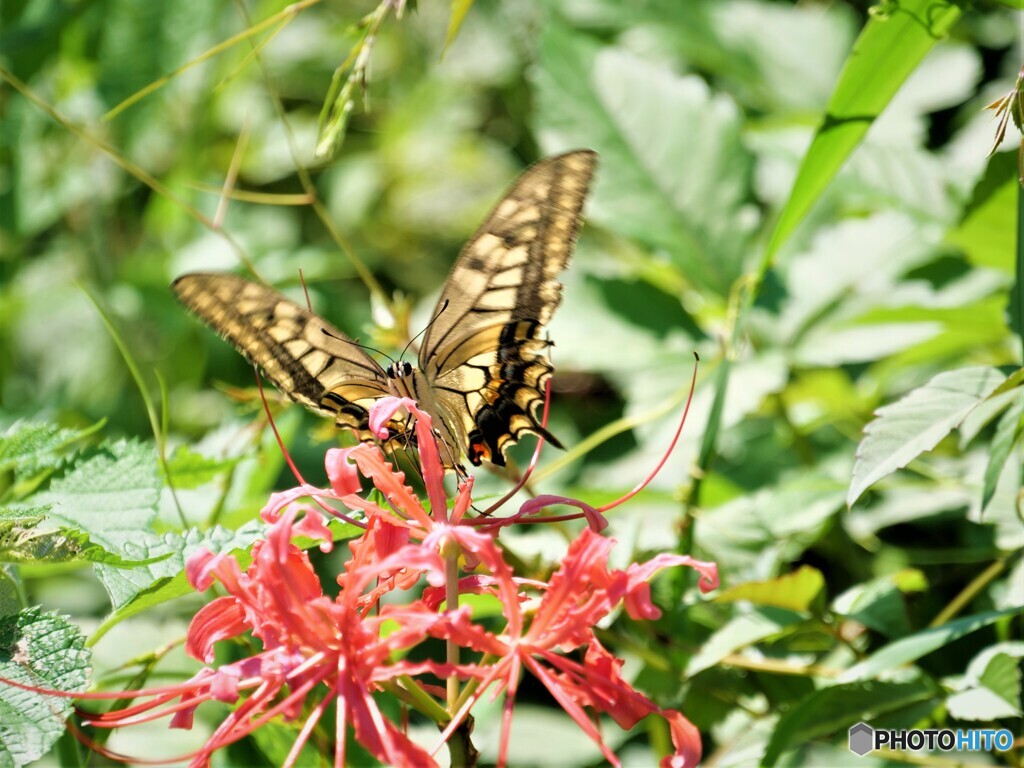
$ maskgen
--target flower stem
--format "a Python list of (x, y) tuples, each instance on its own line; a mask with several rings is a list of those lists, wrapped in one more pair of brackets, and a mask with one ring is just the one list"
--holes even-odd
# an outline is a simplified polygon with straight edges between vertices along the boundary
[[(458, 547), (453, 546), (451, 552), (444, 553), (445, 565), (446, 611), (451, 612), (458, 609)], [(449, 714), (454, 715), (459, 697), (459, 681), (457, 675), (453, 674), (447, 678), (447, 703)], [(446, 642), (446, 661), (451, 665), (458, 665), (460, 656), (458, 644), (450, 637)]]

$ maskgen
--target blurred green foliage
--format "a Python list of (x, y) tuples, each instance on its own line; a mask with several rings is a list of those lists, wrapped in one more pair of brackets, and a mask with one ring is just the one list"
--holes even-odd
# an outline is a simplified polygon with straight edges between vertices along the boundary
[[(982, 108), (1015, 87), (1020, 17), (1005, 4), (770, 2), (766, 0), (573, 0), (418, 4), (382, 19), (370, 44), (359, 21), (380, 8), (368, 2), (139, 3), (132, 0), (7, 0), (0, 7), (0, 423), (0, 525), (24, 525), (64, 500), (84, 516), (57, 518), (116, 550), (111, 514), (136, 511), (133, 559), (160, 558), (131, 575), (69, 555), (61, 565), (8, 557), (0, 605), (36, 605), (67, 612), (97, 637), (95, 668), (105, 674), (166, 641), (198, 605), (180, 574), (182, 553), (202, 541), (241, 551), (252, 538), (251, 520), (271, 489), (292, 484), (264, 421), (246, 362), (176, 305), (167, 284), (187, 270), (249, 270), (301, 297), (300, 269), (316, 309), (363, 342), (397, 352), (422, 327), (457, 250), (522, 166), (552, 152), (588, 146), (602, 155), (585, 228), (551, 332), (557, 369), (552, 429), (570, 449), (568, 458), (546, 451), (543, 489), (595, 501), (625, 492), (652, 468), (667, 445), (688, 386), (693, 350), (704, 362), (683, 440), (652, 488), (615, 514), (612, 533), (636, 553), (675, 548), (718, 561), (727, 590), (717, 602), (696, 599), (689, 583), (665, 578), (655, 584), (665, 615), (652, 625), (619, 620), (605, 635), (650, 695), (694, 719), (718, 765), (831, 765), (848, 760), (845, 729), (862, 719), (879, 726), (1007, 727), (1021, 733), (1021, 627), (1011, 617), (1024, 606), (1020, 381), (989, 393), (1021, 364), (1016, 136), (989, 158), (994, 122)], [(934, 409), (873, 467), (892, 465), (846, 509), (859, 443), (875, 409), (902, 399), (944, 371), (977, 367), (992, 386), (968, 402), (960, 419)], [(320, 117), (334, 74), (360, 45), (370, 45), (364, 80), (353, 81), (345, 133), (332, 160), (316, 157)], [(316, 417), (275, 407), (279, 427), (304, 473), (320, 481), (323, 449), (336, 439)], [(558, 765), (591, 765), (596, 754), (526, 707), (517, 733), (523, 765), (537, 762), (531, 745), (565, 743)], [(104, 506), (66, 501), (84, 467), (126, 454)], [(563, 544), (555, 531), (502, 536), (529, 567), (544, 570)], [(156, 416), (152, 421), (124, 358), (85, 289), (97, 297), (141, 373)], [(644, 765), (665, 736), (653, 730), (620, 746), (624, 757)], [(185, 751), (155, 728), (149, 745), (126, 734), (120, 750)], [(280, 754), (271, 733), (233, 754), (238, 763)], [(164, 462), (139, 449), (156, 423)], [(497, 728), (494, 712), (477, 716), (478, 735)], [(945, 416), (951, 421), (930, 443), (921, 433)], [(481, 476), (478, 488), (497, 493), (505, 481)], [(953, 627), (935, 645), (929, 625)], [(1020, 749), (993, 758), (1014, 765)]]

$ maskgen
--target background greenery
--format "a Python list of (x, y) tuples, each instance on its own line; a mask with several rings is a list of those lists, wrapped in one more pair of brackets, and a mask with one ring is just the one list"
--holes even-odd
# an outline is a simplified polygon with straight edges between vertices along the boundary
[[(91, 637), (94, 678), (121, 687), (139, 671), (153, 683), (191, 670), (180, 651), (161, 648), (181, 635), (198, 603), (179, 574), (183, 556), (200, 542), (244, 549), (269, 490), (294, 484), (266, 430), (246, 363), (175, 304), (167, 284), (183, 271), (253, 269), (296, 297), (301, 269), (316, 309), (371, 345), (397, 351), (424, 323), (456, 251), (525, 163), (575, 146), (596, 148), (602, 159), (562, 308), (550, 328), (558, 371), (552, 428), (570, 451), (546, 450), (538, 488), (600, 502), (630, 489), (663, 454), (688, 388), (694, 350), (704, 361), (684, 438), (651, 489), (612, 515), (622, 560), (670, 548), (718, 561), (724, 590), (711, 601), (694, 596), (691, 583), (664, 577), (655, 585), (665, 617), (647, 625), (620, 619), (604, 633), (642, 688), (665, 706), (679, 706), (703, 730), (709, 764), (874, 765), (914, 760), (902, 754), (856, 758), (846, 750), (846, 729), (861, 719), (885, 727), (1006, 727), (1021, 734), (1021, 608), (1024, 604), (1020, 377), (996, 387), (1021, 364), (1016, 133), (989, 159), (996, 123), (983, 106), (1013, 90), (1021, 57), (1021, 14), (1015, 1), (959, 6), (935, 0), (806, 3), (692, 0), (422, 3), (399, 18), (368, 2), (279, 2), (140, 3), (133, 0), (8, 0), (0, 6), (0, 426), (2, 614), (23, 629), (44, 620), (26, 606), (67, 614)], [(519, 764), (595, 765), (600, 755), (536, 697), (518, 709), (514, 755)], [(319, 116), (335, 70), (364, 45), (367, 72), (339, 92), (352, 111), (333, 158), (317, 158)], [(279, 425), (307, 477), (320, 483), (323, 450), (338, 440), (315, 416), (278, 408)], [(35, 761), (61, 731), (44, 713), (19, 720), (2, 765)], [(556, 563), (568, 533), (544, 529), (507, 537), (506, 543), (538, 574)], [(187, 735), (158, 728), (115, 736), (117, 748), (132, 755), (182, 753), (209, 725)], [(648, 765), (667, 737), (651, 724), (616, 745), (628, 763)], [(278, 763), (287, 731), (225, 754), (223, 764)], [(494, 753), (497, 725), (481, 712), (475, 733), (485, 757)], [(46, 760), (73, 764), (82, 758), (66, 736)], [(875, 409), (913, 397), (874, 423), (855, 470), (857, 451)], [(60, 537), (40, 536), (42, 516), (62, 526)], [(1021, 765), (1021, 744), (991, 760)], [(375, 11), (372, 47), (357, 22)], [(68, 639), (78, 671), (88, 658)], [(481, 477), (484, 495), (506, 481)], [(0, 697), (11, 719), (25, 708)]]

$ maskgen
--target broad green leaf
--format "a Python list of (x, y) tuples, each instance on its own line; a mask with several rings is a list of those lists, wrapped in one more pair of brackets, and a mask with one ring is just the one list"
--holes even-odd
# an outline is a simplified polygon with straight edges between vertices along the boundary
[(1024, 653), (1024, 643), (1017, 641), (995, 643), (979, 652), (968, 664), (965, 674), (960, 678), (947, 679), (943, 682), (955, 691), (946, 701), (951, 717), (969, 721), (989, 721), (1006, 717), (1019, 717), (1021, 713), (1021, 674), (1019, 665)]
[(994, 425), (1002, 414), (1017, 400), (1021, 397), (1020, 382), (1014, 387), (1007, 389), (1006, 383), (1018, 375), (1014, 374), (1001, 385), (962, 422), (958, 429), (960, 439), (959, 444), (962, 449), (968, 446), (990, 425)]
[(865, 437), (857, 449), (857, 458), (847, 498), (847, 506), (852, 506), (865, 490), (876, 482), (908, 464), (921, 453), (932, 449), (1004, 380), (1005, 376), (996, 369), (985, 367), (974, 367), (941, 373), (897, 402), (879, 409), (876, 413), (877, 418), (865, 427)]
[(11, 469), (22, 475), (33, 474), (41, 470), (57, 468), (62, 462), (62, 449), (70, 444), (96, 432), (104, 425), (102, 421), (86, 429), (65, 429), (49, 423), (41, 422), (18, 422), (9, 427), (0, 438), (0, 471)]
[[(713, 71), (713, 80), (729, 83), (723, 90), (735, 94), (741, 103), (775, 114), (792, 115), (816, 114), (827, 101), (859, 26), (849, 6), (812, 7), (747, 0), (717, 0), (707, 3), (679, 3), (695, 9), (667, 30), (667, 34), (680, 37), (689, 62), (699, 71)], [(692, 28), (704, 17), (709, 18), (711, 28), (706, 31)], [(700, 60), (698, 46), (704, 48), (715, 60), (706, 62)]]
[(839, 682), (850, 682), (873, 679), (886, 672), (911, 663), (928, 654), (976, 631), (990, 625), (1003, 618), (1019, 614), (1019, 607), (996, 611), (991, 611), (962, 618), (938, 627), (930, 628), (892, 642), (882, 648), (863, 661), (845, 671), (839, 678)]
[[(202, 532), (192, 528), (183, 534), (164, 534), (146, 533), (135, 545), (128, 548), (129, 553), (149, 556), (151, 562), (144, 567), (128, 568), (117, 568), (104, 565), (97, 568), (97, 573), (109, 593), (114, 610), (89, 641), (94, 642), (113, 626), (129, 617), (154, 606), (194, 592), (185, 576), (184, 567), (189, 557), (200, 548), (235, 556), (243, 569), (248, 565), (249, 557), (248, 552), (252, 544), (264, 535), (264, 528), (261, 522), (252, 521), (236, 530), (229, 530), (218, 526)], [(350, 525), (331, 523), (332, 538), (336, 541), (356, 537), (362, 530)], [(299, 547), (307, 544), (301, 540), (295, 540)]]
[(183, 445), (178, 447), (168, 461), (167, 467), (169, 471), (171, 484), (178, 489), (188, 489), (198, 487), (225, 473), (240, 461), (240, 457), (234, 457), (223, 459), (216, 459), (205, 456)]
[(905, 2), (880, 4), (857, 40), (840, 76), (821, 124), (803, 159), (789, 198), (775, 226), (766, 250), (765, 260), (769, 262), (803, 219), (898, 90), (932, 47), (950, 31), (962, 13), (961, 7), (948, 0), (909, 0)]
[[(295, 765), (317, 765), (324, 758), (311, 740), (307, 740), (297, 756), (290, 755), (300, 734), (300, 729), (296, 723), (281, 722), (275, 719), (254, 730), (251, 735), (254, 746), (271, 765), (284, 765), (291, 758)], [(351, 765), (365, 764), (369, 765), (373, 763), (372, 759), (368, 754), (361, 760), (354, 755), (349, 754), (347, 763)], [(236, 757), (226, 764), (242, 765)], [(356, 753), (362, 757), (362, 750)]]
[(1013, 255), (1016, 251), (1017, 197), (1019, 193), (1017, 152), (1001, 152), (991, 158), (984, 175), (975, 188), (970, 202), (959, 225), (947, 235), (947, 241), (960, 247), (973, 265), (997, 269), (1008, 275), (1013, 274)]
[(91, 541), (87, 534), (76, 528), (63, 528), (53, 529), (41, 528), (47, 508), (28, 508), (23, 510), (9, 509), (0, 510), (0, 562), (15, 563), (61, 563), (84, 562), (101, 563), (117, 567), (135, 567), (148, 564), (150, 559), (130, 560)]
[(739, 584), (720, 593), (714, 598), (715, 602), (725, 602), (748, 601), (756, 605), (771, 606), (797, 611), (811, 612), (825, 589), (825, 581), (821, 572), (809, 566), (802, 566), (795, 571), (771, 580)]
[[(790, 562), (825, 534), (843, 505), (843, 490), (841, 480), (821, 470), (814, 472), (802, 472), (782, 480), (778, 485), (747, 494), (703, 513), (695, 534), (697, 545), (721, 563), (728, 563), (734, 578), (763, 579), (773, 576), (779, 562)], [(842, 472), (848, 473), (845, 462)]]
[[(985, 469), (982, 502), (982, 509), (988, 506), (996, 491), (997, 484), (1005, 466), (1015, 447), (1020, 445), (1022, 434), (1024, 434), (1024, 397), (1018, 396), (1000, 418), (989, 451), (989, 459)], [(1019, 476), (1020, 470), (1019, 462), (1016, 468)]]
[(141, 594), (166, 580), (181, 577), (180, 591), (175, 597), (192, 591), (183, 577), (185, 563), (190, 555), (202, 547), (218, 553), (237, 552), (245, 551), (261, 535), (263, 525), (254, 521), (235, 531), (228, 530), (219, 526), (203, 532), (191, 528), (183, 534), (169, 533), (139, 532), (135, 541), (126, 546), (126, 551), (138, 560), (148, 559), (153, 561), (144, 567), (124, 568), (101, 566), (97, 568), (97, 574), (109, 593), (114, 610), (122, 609)]
[(1006, 700), (989, 689), (984, 687), (977, 687), (949, 695), (945, 703), (951, 717), (968, 722), (989, 722), (1002, 718), (1020, 717), (1020, 709), (1010, 704)]
[(872, 721), (880, 716), (918, 702), (936, 700), (940, 697), (939, 687), (925, 677), (911, 682), (881, 682), (869, 681), (848, 683), (827, 687), (817, 691), (781, 716), (767, 746), (761, 765), (774, 766), (784, 751), (830, 733), (842, 731), (859, 721)]
[(920, 570), (908, 569), (851, 587), (834, 601), (832, 607), (833, 612), (860, 623), (888, 637), (902, 637), (911, 631), (903, 596), (906, 592), (923, 592), (927, 587), (926, 577)]
[(5, 565), (0, 567), (0, 617), (15, 614), (24, 607), (25, 598), (24, 591), (19, 575), (15, 569)]
[(808, 618), (805, 614), (780, 608), (764, 607), (737, 616), (715, 632), (703, 645), (698, 653), (691, 658), (685, 672), (685, 677), (692, 677), (699, 672), (716, 664), (729, 655), (741, 649), (767, 638), (782, 634), (805, 622)]
[(849, 323), (864, 311), (852, 314), (850, 304), (857, 301), (866, 309), (882, 304), (900, 284), (905, 273), (933, 259), (934, 243), (928, 240), (919, 222), (908, 216), (889, 212), (883, 212), (865, 217), (841, 221), (818, 231), (808, 249), (795, 255), (778, 268), (789, 290), (779, 322), (784, 338), (799, 343), (804, 334), (827, 332), (828, 326), (822, 329), (823, 321), (837, 315), (842, 322)]
[(936, 322), (910, 322), (906, 323), (855, 324), (844, 327), (831, 327), (823, 322), (809, 332), (794, 351), (794, 358), (800, 365), (809, 366), (839, 367), (846, 364), (869, 362), (889, 357), (938, 337), (942, 332), (942, 325)]
[(596, 41), (554, 23), (547, 25), (540, 46), (540, 58), (534, 81), (537, 104), (536, 126), (542, 143), (549, 152), (587, 145), (602, 155), (588, 214), (591, 220), (666, 253), (687, 278), (723, 296), (741, 271), (755, 220), (747, 206), (751, 160), (740, 139), (741, 119), (736, 105), (723, 95), (713, 95), (701, 77), (681, 77), (626, 50), (600, 46)]
[[(0, 677), (34, 687), (64, 691), (83, 691), (87, 681), (90, 655), (85, 648), (85, 641), (79, 629), (60, 616), (44, 613), (37, 607), (12, 615), (0, 617)], [(44, 695), (0, 683), (0, 764), (23, 766), (34, 762), (47, 752), (65, 730), (64, 723), (71, 711), (71, 699)]]
[[(67, 474), (52, 481), (48, 489), (32, 497), (32, 503), (52, 506), (48, 518), (68, 528), (74, 528), (88, 533), (91, 539), (112, 551), (119, 551), (123, 545), (137, 540), (154, 520), (161, 487), (153, 446), (133, 441), (120, 441), (102, 447), (86, 459), (77, 463)], [(130, 559), (147, 559), (149, 555), (138, 558), (129, 554)]]
[(962, 301), (960, 306), (943, 306), (926, 307), (906, 306), (890, 308), (877, 307), (864, 314), (858, 321), (865, 323), (877, 323), (895, 320), (913, 321), (921, 326), (937, 328), (938, 332), (893, 356), (887, 363), (897, 368), (933, 365), (935, 360), (959, 358), (981, 348), (1002, 346), (1005, 335), (1005, 298), (998, 296), (991, 296), (975, 301)]
[(1015, 656), (1005, 653), (998, 653), (993, 656), (986, 667), (980, 678), (980, 683), (1009, 704), (1013, 711), (1013, 716), (1021, 716), (1021, 680), (1020, 659), (1023, 654), (1019, 653)]
[(993, 395), (1000, 395), (1018, 387), (1024, 386), (1024, 368), (1020, 368), (1009, 376), (993, 393)]

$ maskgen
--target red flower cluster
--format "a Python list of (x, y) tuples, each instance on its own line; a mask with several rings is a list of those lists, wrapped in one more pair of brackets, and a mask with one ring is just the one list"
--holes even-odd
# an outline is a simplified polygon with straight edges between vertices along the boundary
[[(254, 546), (251, 563), (243, 573), (234, 557), (199, 551), (188, 562), (187, 575), (194, 588), (205, 591), (216, 580), (227, 593), (200, 609), (189, 628), (186, 650), (206, 666), (188, 682), (134, 694), (156, 694), (149, 702), (88, 719), (95, 726), (120, 727), (172, 713), (172, 726), (190, 728), (196, 706), (211, 699), (236, 705), (199, 752), (191, 755), (193, 765), (208, 765), (213, 752), (249, 734), (273, 718), (303, 721), (286, 765), (291, 765), (333, 701), (334, 765), (345, 766), (349, 733), (378, 760), (393, 766), (428, 766), (485, 693), (506, 694), (498, 765), (506, 764), (513, 707), (523, 673), (533, 674), (614, 765), (619, 765), (587, 710), (608, 715), (625, 730), (652, 713), (667, 719), (675, 749), (661, 764), (692, 767), (700, 760), (701, 744), (697, 730), (679, 711), (663, 709), (627, 684), (620, 664), (596, 639), (593, 628), (621, 604), (633, 619), (651, 619), (661, 615), (650, 599), (649, 581), (660, 569), (686, 565), (699, 571), (702, 591), (717, 587), (716, 565), (669, 553), (619, 571), (607, 566), (612, 541), (594, 531), (604, 526), (600, 512), (578, 501), (551, 497), (524, 505), (513, 518), (464, 520), (471, 501), (472, 477), (460, 484), (450, 509), (443, 486), (444, 474), (429, 417), (411, 401), (388, 398), (375, 407), (371, 426), (385, 424), (402, 407), (416, 419), (417, 444), (430, 511), (375, 445), (328, 451), (326, 462), (331, 489), (305, 485), (273, 496), (260, 515), (269, 525), (265, 539)], [(545, 503), (567, 503), (581, 508), (590, 524), (570, 546), (558, 570), (545, 582), (516, 578), (494, 536), (502, 524), (535, 512)], [(306, 553), (292, 542), (297, 534), (318, 541), (325, 552), (333, 546), (323, 513), (298, 499), (334, 500), (364, 516), (365, 533), (349, 543), (352, 554), (339, 578), (338, 597), (327, 597)], [(442, 732), (432, 751), (415, 744), (378, 707), (373, 694), (387, 690), (439, 722)], [(469, 608), (457, 606), (459, 594), (488, 594), (502, 603), (505, 621), (499, 632), (475, 622)], [(237, 663), (214, 666), (214, 643), (247, 633), (259, 641), (263, 650)], [(444, 662), (407, 662), (407, 652), (429, 638), (445, 640), (449, 649)], [(380, 602), (383, 595), (412, 587), (424, 580), (429, 584), (417, 600)], [(360, 495), (360, 476), (369, 479), (387, 502), (379, 505)], [(447, 694), (433, 682), (448, 679)], [(460, 576), (460, 562), (473, 568)], [(467, 651), (474, 661), (460, 660)]]

